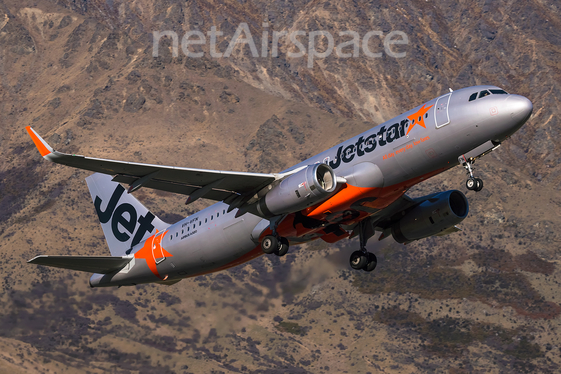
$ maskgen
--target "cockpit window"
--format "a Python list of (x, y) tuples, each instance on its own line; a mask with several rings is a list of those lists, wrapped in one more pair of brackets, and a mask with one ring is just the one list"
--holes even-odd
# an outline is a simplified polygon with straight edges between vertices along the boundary
[(507, 92), (501, 89), (491, 89), (487, 90), (484, 90), (479, 93), (479, 97), (478, 97), (478, 93), (476, 92), (470, 95), (469, 100), (470, 102), (476, 100), (477, 98), (482, 98), (489, 95), (494, 94), (508, 94)]
[(484, 90), (480, 92), (479, 97), (480, 98), (482, 98), (491, 94), (488, 92), (490, 91)]

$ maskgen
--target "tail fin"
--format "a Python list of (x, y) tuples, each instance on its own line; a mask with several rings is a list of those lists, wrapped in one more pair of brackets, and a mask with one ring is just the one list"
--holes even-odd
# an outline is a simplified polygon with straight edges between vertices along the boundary
[(96, 173), (86, 178), (87, 184), (108, 245), (112, 256), (124, 256), (129, 253), (130, 249), (158, 231), (164, 231), (169, 225), (162, 221), (153, 214), (131, 194), (125, 192), (125, 188), (119, 183), (112, 181), (112, 177), (105, 174)]

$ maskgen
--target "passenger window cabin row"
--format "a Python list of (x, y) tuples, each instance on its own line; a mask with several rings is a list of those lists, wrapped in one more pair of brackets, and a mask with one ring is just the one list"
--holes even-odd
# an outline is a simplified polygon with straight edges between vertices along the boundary
[[(217, 212), (216, 214), (216, 218), (220, 217), (220, 212)], [(181, 232), (182, 236), (185, 233), (185, 229), (182, 229)], [(179, 233), (180, 232), (176, 232), (174, 237), (178, 237)], [(214, 215), (211, 215), (210, 219), (211, 221), (214, 219)], [(170, 236), (170, 240), (172, 240), (174, 236), (172, 233)], [(190, 226), (187, 227), (187, 232), (189, 232), (191, 228)], [(222, 213), (224, 216), (226, 213), (226, 211), (224, 209)], [(205, 218), (205, 223), (209, 222), (208, 221), (208, 218), (209, 217)], [(202, 220), (199, 221), (199, 226), (203, 225), (202, 224)], [(195, 229), (196, 227), (196, 223), (195, 225), (194, 223), (192, 228)]]

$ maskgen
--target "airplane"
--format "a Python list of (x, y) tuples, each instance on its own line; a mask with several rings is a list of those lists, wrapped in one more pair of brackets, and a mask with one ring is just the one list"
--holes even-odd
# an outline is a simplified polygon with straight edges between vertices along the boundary
[[(334, 243), (345, 238), (359, 237), (359, 248), (350, 255), (350, 267), (371, 273), (377, 265), (377, 257), (366, 249), (367, 241), (380, 231), (379, 240), (392, 236), (395, 241), (405, 244), (428, 237), (446, 235), (461, 230), (456, 226), (468, 216), (469, 206), (466, 196), (459, 190), (444, 191), (413, 199), (406, 195), (407, 190), (416, 184), (461, 164), (467, 171), (466, 189), (478, 192), (483, 188), (483, 180), (474, 176), (473, 164), (479, 158), (496, 149), (528, 120), (533, 110), (532, 102), (524, 96), (508, 93), (497, 86), (481, 85), (448, 92), (279, 173), (233, 172), (147, 164), (95, 158), (57, 152), (30, 127), (26, 128), (41, 155), (48, 161), (96, 172), (85, 179), (112, 256), (62, 256), (40, 255), (28, 261), (33, 264), (50, 266), (94, 273), (89, 280), (90, 287), (128, 286), (146, 283), (174, 284), (185, 278), (221, 271), (244, 263), (264, 254), (286, 256), (290, 246), (317, 240)], [(132, 195), (138, 188), (148, 188), (187, 195), (186, 205), (202, 198), (218, 202), (173, 224), (162, 222)]]

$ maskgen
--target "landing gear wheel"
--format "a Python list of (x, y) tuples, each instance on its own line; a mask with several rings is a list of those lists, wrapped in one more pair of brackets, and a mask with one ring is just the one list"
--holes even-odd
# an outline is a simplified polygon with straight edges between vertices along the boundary
[(264, 253), (268, 254), (272, 254), (273, 253), (277, 250), (279, 249), (279, 243), (278, 239), (274, 236), (268, 235), (263, 238), (261, 243), (261, 247)]
[(474, 177), (473, 173), (473, 169), (472, 165), (476, 162), (474, 158), (468, 159), (463, 155), (458, 158), (459, 163), (465, 168), (469, 177), (466, 182), (466, 188), (469, 190), (473, 190), (477, 192), (483, 190), (483, 181), (479, 178)]
[(282, 236), (279, 240), (279, 244), (278, 249), (274, 251), (275, 255), (281, 257), (287, 254), (287, 253), (289, 249), (289, 243), (287, 239), (283, 237)]
[(481, 191), (483, 188), (483, 183), (482, 179), (479, 178), (475, 178), (476, 183), (476, 187), (473, 189), (477, 192)]
[(360, 251), (356, 251), (354, 252), (353, 252), (350, 258), (350, 264), (353, 269), (358, 270), (363, 269), (367, 264), (368, 263), (367, 252)]
[(367, 255), (367, 259), (368, 261), (364, 269), (366, 272), (370, 272), (374, 270), (376, 268), (377, 264), (377, 257), (372, 253), (368, 252)]

